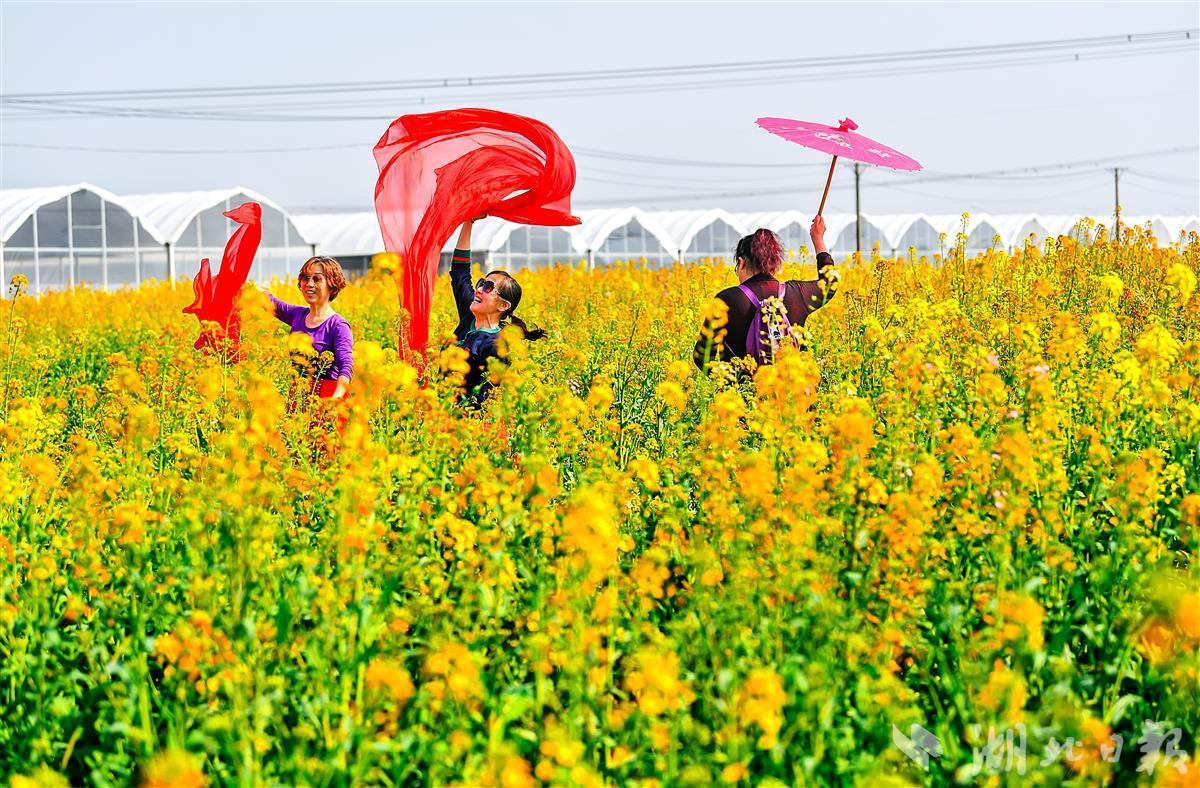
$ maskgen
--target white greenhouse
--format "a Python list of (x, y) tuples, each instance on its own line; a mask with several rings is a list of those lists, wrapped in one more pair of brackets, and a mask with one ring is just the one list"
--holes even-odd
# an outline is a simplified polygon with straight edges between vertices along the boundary
[[(602, 267), (619, 262), (638, 262), (653, 267), (708, 260), (729, 262), (739, 238), (762, 226), (777, 233), (793, 258), (811, 246), (807, 231), (812, 217), (796, 211), (733, 213), (717, 210), (653, 212), (635, 208), (576, 211), (583, 224), (567, 228), (524, 228), (491, 218), (476, 223), (473, 239), (473, 258), (487, 270), (517, 270), (557, 263)], [(898, 214), (894, 215), (863, 215), (860, 228), (853, 213), (825, 215), (827, 241), (834, 256), (842, 258), (856, 250), (856, 234), (861, 233), (861, 247), (866, 255), (877, 244), (883, 255), (907, 254), (910, 249), (929, 257), (953, 246), (964, 225), (961, 215)], [(1012, 249), (1028, 242), (1043, 243), (1047, 237), (1079, 234), (1082, 215), (972, 215), (967, 226), (967, 252), (976, 253), (992, 248)], [(363, 262), (383, 248), (375, 213), (355, 213), (295, 216), (294, 221), (312, 240), (319, 253)], [(1178, 241), (1183, 232), (1200, 232), (1200, 218), (1195, 216), (1155, 217), (1125, 216), (1121, 225), (1148, 227), (1161, 245)], [(442, 250), (444, 266), (457, 236), (453, 233)]]
[(622, 208), (577, 212), (583, 223), (570, 229), (575, 241), (578, 254), (588, 261), (589, 266), (608, 266), (620, 261), (644, 261), (653, 268), (671, 265), (678, 257), (676, 242), (663, 226), (649, 213), (636, 208)]
[[(491, 268), (515, 270), (575, 261), (575, 238), (567, 228), (518, 225), (489, 217), (474, 225), (472, 238), (473, 258), (482, 263), (486, 261)], [(313, 239), (314, 254), (325, 254), (336, 257), (347, 272), (365, 271), (370, 257), (383, 251), (383, 240), (375, 212), (354, 212), (352, 213), (298, 215), (292, 217), (297, 227), (308, 237)], [(447, 268), (458, 234), (453, 232), (442, 248), (442, 268)]]
[(153, 226), (148, 225), (129, 201), (98, 187), (82, 183), (70, 186), (5, 190), (0, 190), (0, 279), (6, 285), (17, 273), (27, 276), (31, 292), (72, 287), (85, 283), (104, 288), (136, 283), (150, 279), (165, 279), (168, 275), (168, 254), (164, 239)]
[[(251, 199), (263, 207), (263, 239), (256, 257), (253, 277), (262, 282), (274, 277), (291, 278), (305, 258), (318, 253), (336, 256), (350, 275), (366, 271), (369, 259), (384, 248), (375, 212), (292, 215), (268, 197), (242, 187), (211, 191), (120, 196), (86, 183), (59, 187), (0, 190), (0, 281), (7, 283), (14, 274), (25, 274), (34, 293), (86, 284), (104, 290), (154, 279), (190, 280), (206, 256), (215, 269), (235, 224), (221, 214)], [(736, 214), (722, 210), (650, 211), (631, 207), (577, 211), (583, 223), (573, 227), (530, 227), (489, 218), (477, 223), (472, 241), (474, 259), (486, 270), (519, 270), (558, 263), (603, 267), (625, 261), (659, 268), (679, 262), (730, 261), (739, 238), (761, 227), (775, 231), (794, 259), (810, 246), (808, 231), (811, 216), (795, 210)], [(826, 214), (826, 239), (835, 257), (844, 258), (860, 246), (866, 254), (877, 246), (884, 255), (907, 254), (910, 250), (931, 257), (953, 246), (964, 226), (962, 216), (912, 213), (885, 215)], [(1111, 225), (1111, 216), (1081, 226), (1083, 215), (1013, 214), (975, 214), (966, 227), (967, 251), (976, 253), (992, 248), (1010, 249), (1065, 234), (1090, 243), (1098, 227)], [(1200, 232), (1200, 218), (1193, 216), (1122, 216), (1122, 225), (1146, 227), (1161, 244), (1177, 243), (1185, 232)], [(442, 266), (446, 267), (457, 235), (453, 232), (443, 247)]]
[(227, 241), (238, 225), (222, 214), (248, 201), (260, 203), (262, 210), (262, 237), (255, 259), (253, 270), (257, 281), (264, 282), (272, 277), (287, 276), (292, 268), (311, 255), (312, 244), (298, 229), (284, 210), (268, 198), (241, 186), (226, 190), (132, 195), (125, 199), (149, 225), (157, 229), (167, 247), (171, 275), (190, 278), (198, 271), (201, 258), (209, 258), (213, 271), (217, 269)]
[(240, 187), (219, 191), (119, 196), (96, 186), (84, 183), (59, 187), (0, 190), (0, 280), (6, 283), (16, 274), (26, 275), (32, 293), (87, 284), (95, 288), (108, 289), (154, 280), (190, 279), (198, 271), (201, 258), (208, 257), (216, 271), (226, 242), (237, 225), (221, 214), (250, 199), (263, 205), (263, 237), (255, 261), (255, 278), (261, 281), (284, 274), (310, 253), (312, 246), (283, 209), (261, 194)]

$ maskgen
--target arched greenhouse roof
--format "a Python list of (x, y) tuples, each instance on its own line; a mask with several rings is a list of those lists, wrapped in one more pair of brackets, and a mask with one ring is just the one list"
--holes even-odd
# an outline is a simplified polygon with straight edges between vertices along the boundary
[[(577, 211), (583, 224), (562, 229), (570, 234), (576, 253), (599, 249), (613, 232), (635, 220), (670, 253), (686, 250), (698, 233), (716, 221), (723, 221), (741, 234), (762, 227), (778, 232), (795, 223), (807, 230), (812, 216), (797, 210), (733, 214), (719, 210), (651, 212), (631, 207)], [(371, 212), (347, 214), (306, 215), (291, 217), (298, 228), (323, 251), (332, 254), (369, 254), (383, 250), (375, 213)], [(1029, 233), (1052, 237), (1068, 233), (1085, 215), (1021, 214), (978, 214), (970, 216), (966, 230), (970, 236), (983, 228), (989, 242), (992, 234), (1000, 234), (1005, 247), (1021, 244)], [(920, 222), (925, 222), (936, 234), (945, 233), (950, 245), (964, 223), (961, 214), (911, 214), (863, 214), (864, 232), (881, 235), (890, 248), (898, 249), (909, 231)], [(1200, 220), (1195, 216), (1132, 216), (1122, 219), (1125, 226), (1150, 224), (1161, 242), (1173, 242), (1185, 229), (1200, 230)], [(476, 224), (472, 244), (477, 251), (498, 251), (520, 226), (491, 217)], [(854, 213), (825, 214), (827, 242), (833, 244), (856, 223)], [(442, 250), (452, 250), (457, 234), (451, 234)], [(1111, 223), (1111, 217), (1098, 217), (1098, 223)]]
[(1191, 216), (1167, 216), (1161, 217), (1163, 222), (1172, 234), (1172, 240), (1177, 239), (1180, 233), (1187, 231), (1200, 232), (1200, 217), (1193, 215)]
[(116, 205), (138, 219), (140, 225), (159, 243), (166, 243), (155, 225), (142, 215), (130, 198), (119, 196), (99, 187), (86, 183), (72, 185), (0, 190), (0, 242), (7, 242), (29, 217), (39, 209), (81, 191), (91, 192), (110, 204)]
[[(856, 218), (855, 214), (841, 213), (824, 215), (826, 226), (826, 240), (831, 249), (840, 236), (855, 224)], [(882, 230), (879, 226), (880, 217), (864, 214), (861, 219), (865, 229), (873, 228), (882, 235)]]
[[(525, 225), (517, 224), (493, 217), (487, 217), (475, 223), (472, 229), (472, 250), (492, 252), (496, 251), (503, 247), (513, 233)], [(458, 236), (458, 231), (456, 227), (442, 247), (442, 251), (453, 252)]]
[(759, 228), (765, 228), (777, 233), (794, 223), (806, 228), (811, 224), (812, 216), (807, 216), (796, 210), (778, 211), (734, 214), (742, 224), (747, 235)]
[(1037, 216), (1031, 213), (1029, 214), (990, 215), (988, 218), (991, 225), (1001, 237), (1004, 246), (1015, 246), (1024, 240), (1023, 230), (1032, 222), (1037, 222)]
[(374, 212), (353, 212), (349, 213), (297, 215), (290, 216), (294, 225), (316, 248), (318, 253), (331, 255), (360, 256), (371, 255), (382, 251), (384, 247), (377, 217)]
[[(319, 253), (334, 255), (357, 256), (371, 255), (384, 251), (384, 244), (376, 212), (352, 212), (348, 213), (295, 215), (290, 217), (297, 229), (316, 246)], [(476, 251), (494, 252), (502, 248), (514, 232), (524, 226), (493, 217), (489, 217), (475, 223), (472, 235), (472, 248)], [(448, 238), (441, 249), (445, 252), (453, 251), (458, 235), (457, 228)], [(565, 228), (557, 228), (567, 232), (572, 228)]]
[(746, 230), (741, 221), (732, 214), (720, 209), (670, 211), (650, 213), (675, 244), (675, 248), (668, 251), (686, 251), (697, 234), (720, 220), (739, 233), (745, 234)]
[[(963, 221), (961, 214), (923, 214), (922, 216), (933, 228), (936, 233), (947, 235), (948, 243), (952, 245), (956, 235), (961, 229)], [(973, 216), (968, 225), (968, 233), (976, 224)]]
[[(133, 216), (143, 230), (157, 243), (177, 243), (195, 217), (241, 195), (279, 212), (295, 230), (295, 241), (316, 245), (321, 252), (338, 255), (368, 255), (384, 250), (375, 212), (292, 215), (266, 196), (241, 186), (230, 189), (121, 196), (84, 182), (72, 185), (0, 190), (0, 243), (7, 244), (35, 211), (79, 192), (88, 192)], [(763, 226), (779, 233), (795, 224), (807, 231), (812, 214), (797, 210), (733, 213), (718, 209), (671, 211), (648, 211), (635, 207), (579, 211), (582, 225), (552, 229), (566, 233), (576, 254), (602, 248), (607, 239), (634, 220), (671, 255), (688, 250), (699, 233), (721, 221), (741, 235)], [(1087, 214), (982, 213), (971, 214), (966, 226), (974, 245), (990, 246), (993, 233), (1007, 248), (1021, 244), (1031, 233), (1039, 238), (1067, 235)], [(910, 231), (923, 221), (937, 234), (945, 233), (949, 245), (963, 226), (962, 214), (907, 213), (903, 214), (863, 214), (865, 234), (896, 250), (912, 237)], [(1200, 218), (1195, 215), (1132, 215), (1122, 216), (1122, 225), (1148, 227), (1161, 243), (1176, 242), (1184, 231), (1200, 231)], [(480, 252), (503, 251), (519, 225), (490, 217), (475, 224), (473, 247)], [(825, 214), (827, 242), (844, 248), (847, 237), (852, 245), (855, 214)], [(1092, 216), (1095, 225), (1112, 226), (1112, 215)], [(442, 250), (452, 250), (457, 234), (452, 232)]]
[[(700, 231), (719, 219), (743, 234), (763, 226), (779, 233), (794, 222), (807, 230), (812, 216), (799, 211), (786, 211), (733, 214), (718, 210), (653, 212), (630, 208), (577, 211), (583, 224), (563, 229), (571, 235), (577, 253), (600, 248), (608, 236), (634, 219), (671, 254), (686, 248)], [(383, 249), (374, 212), (350, 214), (307, 215), (292, 217), (298, 228), (316, 243), (321, 251), (333, 254), (370, 254)], [(1029, 233), (1052, 237), (1066, 234), (1086, 216), (1079, 214), (1063, 215), (1041, 214), (979, 214), (972, 214), (966, 227), (969, 235), (983, 228), (1001, 236), (1005, 247), (1021, 244)], [(909, 231), (919, 222), (926, 222), (936, 234), (945, 233), (950, 245), (962, 227), (962, 214), (863, 214), (864, 230), (872, 230), (883, 236), (890, 248), (898, 248)], [(1122, 220), (1126, 226), (1150, 224), (1161, 242), (1173, 242), (1185, 230), (1200, 230), (1200, 220), (1195, 216), (1130, 216)], [(476, 224), (472, 246), (479, 251), (495, 251), (503, 247), (508, 237), (521, 226), (490, 217)], [(854, 228), (855, 214), (825, 214), (827, 240), (832, 245), (846, 230)], [(449, 237), (443, 251), (451, 251), (457, 234)], [(1098, 223), (1111, 223), (1111, 217), (1098, 217)]]
[(574, 227), (568, 228), (576, 242), (575, 248), (578, 253), (599, 249), (613, 232), (627, 225), (632, 221), (637, 221), (646, 233), (655, 238), (665, 250), (674, 253), (679, 249), (676, 241), (658, 221), (653, 214), (636, 207), (577, 211), (582, 223)]
[[(909, 230), (920, 221), (924, 221), (934, 226), (924, 214), (916, 214), (882, 215), (873, 215), (869, 217), (871, 224), (877, 228), (883, 236), (889, 248), (899, 248), (901, 241)], [(864, 220), (868, 219), (868, 215), (864, 215)]]
[[(252, 200), (272, 208), (289, 220), (293, 218), (287, 211), (273, 201), (255, 191), (240, 186), (221, 190), (161, 193), (130, 195), (125, 198), (128, 203), (134, 206), (147, 225), (156, 227), (166, 243), (176, 243), (196, 216), (209, 209), (223, 205), (228, 200), (239, 195), (244, 195)], [(314, 241), (306, 236), (303, 230), (296, 226), (297, 231), (301, 234), (300, 240), (310, 244)]]
[(1047, 231), (1052, 236), (1068, 235), (1073, 227), (1085, 217), (1083, 215), (1067, 214), (1038, 214), (1037, 219)]

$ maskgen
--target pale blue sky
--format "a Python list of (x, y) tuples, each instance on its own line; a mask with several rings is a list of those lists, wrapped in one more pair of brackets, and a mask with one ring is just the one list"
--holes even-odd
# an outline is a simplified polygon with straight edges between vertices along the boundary
[[(0, 3), (0, 93), (213, 86), (469, 76), (872, 53), (1188, 29), (1200, 26), (1199, 3), (1003, 3), (855, 4), (647, 3), (559, 4), (144, 3)], [(1196, 145), (1200, 137), (1200, 52), (1191, 51), (1125, 59), (810, 83), (743, 86), (689, 92), (462, 101), (531, 115), (550, 123), (570, 146), (685, 159), (820, 164), (823, 157), (772, 137), (753, 125), (761, 114), (832, 122), (849, 114), (864, 133), (914, 156), (933, 172), (977, 172)], [(1, 148), (0, 183), (6, 188), (89, 181), (121, 194), (247, 185), (295, 209), (323, 206), (369, 209), (376, 170), (370, 151), (388, 120), (269, 123), (67, 116), (16, 121), (8, 112), (0, 122), (3, 142), (81, 147), (207, 149), (358, 145), (350, 149), (214, 155), (159, 155)], [(825, 176), (822, 170), (775, 171), (649, 166), (578, 157), (577, 207), (628, 203), (650, 208), (724, 207), (733, 210), (814, 209)], [(871, 188), (872, 180), (896, 183), (893, 175), (869, 172), (864, 181), (864, 212), (1108, 212), (1112, 203), (1112, 175), (1001, 183), (962, 181)], [(1121, 181), (1122, 203), (1127, 213), (1196, 213), (1200, 208), (1197, 153), (1129, 162), (1134, 171), (1171, 176), (1167, 181), (1131, 175)], [(348, 109), (322, 107), (319, 98), (301, 112), (394, 116), (422, 109), (400, 103)], [(778, 189), (795, 179), (803, 193), (659, 201), (665, 196)], [(849, 167), (839, 171), (830, 201), (833, 210), (853, 210)], [(460, 105), (452, 99), (427, 108)]]

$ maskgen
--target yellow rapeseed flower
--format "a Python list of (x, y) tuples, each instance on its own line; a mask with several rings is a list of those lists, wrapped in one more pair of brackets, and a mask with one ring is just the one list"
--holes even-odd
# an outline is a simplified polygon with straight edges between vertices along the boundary
[(1196, 288), (1196, 273), (1186, 264), (1181, 262), (1171, 265), (1164, 280), (1164, 284), (1175, 292), (1181, 302), (1187, 302)]
[(393, 660), (377, 657), (369, 663), (364, 680), (368, 689), (382, 689), (391, 700), (401, 704), (406, 702), (413, 696), (415, 689), (410, 674), (402, 665)]
[(756, 745), (761, 749), (771, 749), (778, 742), (778, 736), (783, 724), (783, 710), (789, 699), (789, 695), (785, 692), (782, 679), (774, 669), (769, 667), (754, 668), (749, 674), (737, 696), (736, 705), (737, 715), (742, 722), (755, 725), (762, 731)]
[(144, 766), (142, 776), (142, 788), (203, 788), (208, 785), (208, 781), (201, 768), (199, 758), (185, 751), (177, 749), (167, 749), (155, 755)]

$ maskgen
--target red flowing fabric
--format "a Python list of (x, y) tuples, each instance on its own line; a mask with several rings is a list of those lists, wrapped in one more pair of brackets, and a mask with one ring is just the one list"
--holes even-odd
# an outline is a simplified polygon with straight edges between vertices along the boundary
[(199, 272), (193, 280), (194, 302), (182, 311), (193, 314), (201, 321), (211, 321), (220, 325), (226, 342), (220, 343), (221, 335), (203, 330), (194, 345), (196, 349), (208, 348), (216, 352), (224, 352), (231, 358), (237, 358), (240, 341), (240, 314), (237, 308), (236, 299), (247, 278), (262, 236), (260, 204), (247, 202), (223, 214), (240, 225), (230, 237), (225, 247), (219, 272), (215, 277), (211, 275), (208, 258), (202, 259)]
[(548, 125), (530, 118), (486, 109), (460, 109), (402, 116), (392, 123), (373, 150), (380, 171), (375, 191), (375, 203), (386, 250), (399, 255), (402, 262), (396, 274), (401, 306), (410, 315), (406, 325), (402, 324), (399, 340), (402, 359), (412, 350), (419, 359), (427, 346), (430, 307), (441, 247), (460, 224), (482, 213), (523, 224), (562, 226), (580, 224), (580, 219), (570, 214), (570, 195), (575, 182), (575, 164), (569, 149)]

